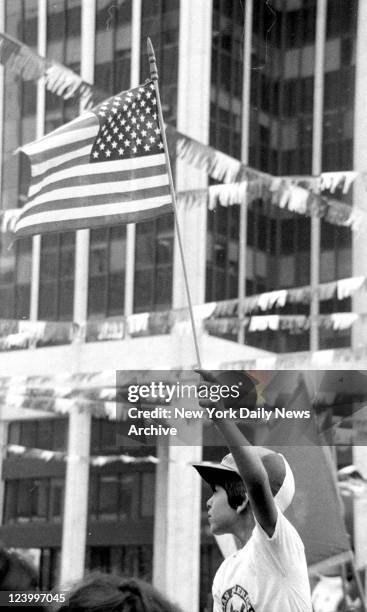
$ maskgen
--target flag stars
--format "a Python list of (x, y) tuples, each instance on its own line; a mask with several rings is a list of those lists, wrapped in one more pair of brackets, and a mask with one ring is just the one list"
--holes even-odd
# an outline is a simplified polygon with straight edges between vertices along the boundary
[(100, 130), (90, 156), (90, 161), (99, 163), (109, 160), (114, 160), (138, 156), (150, 155), (160, 152), (164, 149), (160, 136), (161, 132), (157, 119), (158, 115), (154, 84), (150, 83), (113, 98), (99, 107), (96, 114), (100, 122)]

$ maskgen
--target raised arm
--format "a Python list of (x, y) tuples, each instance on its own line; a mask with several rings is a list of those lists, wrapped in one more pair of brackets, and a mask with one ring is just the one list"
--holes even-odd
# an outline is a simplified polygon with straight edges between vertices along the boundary
[[(240, 474), (244, 482), (254, 516), (263, 529), (269, 536), (273, 535), (275, 529), (277, 518), (277, 509), (273, 498), (267, 473), (263, 465), (258, 448), (252, 446), (233, 421), (226, 419), (217, 418), (215, 412), (212, 420), (223, 436), (234, 458)], [(218, 385), (219, 381), (211, 372), (202, 370), (197, 370), (203, 378), (208, 388), (213, 384)], [(205, 407), (214, 406), (217, 408), (217, 412), (225, 409), (222, 399), (215, 403), (204, 400), (200, 400), (200, 405)]]

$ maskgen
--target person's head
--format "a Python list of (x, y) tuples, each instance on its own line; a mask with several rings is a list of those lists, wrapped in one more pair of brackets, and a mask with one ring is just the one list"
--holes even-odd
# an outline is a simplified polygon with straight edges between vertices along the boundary
[[(239, 525), (249, 527), (252, 523), (252, 514), (245, 486), (232, 455), (228, 454), (223, 458), (221, 463), (205, 462), (194, 465), (202, 478), (211, 486), (213, 493), (207, 503), (210, 528), (213, 533), (217, 535), (225, 533), (235, 533)], [(275, 501), (281, 511), (285, 511), (293, 499), (295, 488), (293, 475), (290, 466), (281, 454), (262, 447), (256, 447), (256, 452), (258, 453), (268, 475), (270, 487)]]
[[(21, 591), (33, 592), (38, 590), (38, 584), (37, 573), (34, 567), (23, 557), (14, 551), (8, 550), (0, 547), (0, 591)], [(31, 605), (32, 612), (44, 612), (45, 608), (41, 605)], [(18, 612), (24, 612), (29, 610), (29, 606), (20, 606), (16, 606)], [(1, 611), (13, 610), (14, 606), (9, 603), (9, 607), (5, 605), (1, 607)]]
[(82, 612), (180, 612), (179, 608), (170, 602), (147, 582), (134, 578), (122, 578), (116, 575), (94, 572), (87, 576), (73, 588), (65, 605), (59, 608), (59, 612), (77, 611)]
[(9, 551), (2, 548), (0, 550), (0, 591), (32, 591), (37, 589), (38, 583), (36, 570), (29, 564), (27, 560), (13, 551)]

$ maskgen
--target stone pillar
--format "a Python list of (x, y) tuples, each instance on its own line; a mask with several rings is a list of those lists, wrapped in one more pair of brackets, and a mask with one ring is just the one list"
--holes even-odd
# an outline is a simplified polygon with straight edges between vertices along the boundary
[[(367, 142), (365, 137), (367, 128), (367, 113), (366, 109), (367, 89), (367, 39), (366, 35), (367, 21), (367, 4), (364, 0), (360, 0), (358, 10), (356, 53), (356, 73), (354, 127), (354, 169), (361, 174), (367, 171)], [(353, 311), (362, 316), (353, 326), (352, 345), (354, 349), (365, 347), (367, 342), (367, 291), (365, 289), (356, 293), (353, 299)], [(352, 276), (367, 276), (367, 244), (364, 232), (352, 231)], [(354, 207), (364, 210), (367, 214), (367, 187), (366, 182), (359, 174), (354, 187)]]
[[(38, 319), (40, 272), (41, 242), (41, 235), (36, 235), (32, 237), (32, 265), (30, 295), (30, 307), (29, 318), (34, 321)], [(44, 135), (45, 123), (46, 99), (45, 78), (41, 77), (37, 83), (36, 129), (36, 139), (40, 138)], [(47, 0), (38, 0), (38, 21), (37, 25), (38, 31), (38, 54), (43, 57), (46, 57), (47, 43)]]
[[(367, 505), (367, 500), (365, 496), (361, 496), (360, 498), (355, 498), (353, 503), (354, 509), (354, 546), (357, 569), (367, 568), (367, 532), (366, 527)], [(365, 478), (367, 478), (367, 431), (359, 434), (359, 440), (357, 440), (358, 445), (354, 446), (353, 451), (353, 463)]]
[(63, 527), (61, 557), (60, 584), (64, 586), (82, 578), (84, 574), (88, 503), (89, 458), (90, 448), (90, 437), (91, 423), (90, 412), (82, 411), (75, 405), (71, 410), (69, 416), (68, 449), (65, 489)]
[[(60, 584), (65, 585), (81, 578), (84, 574), (86, 537), (88, 514), (89, 456), (90, 452), (91, 416), (89, 411), (81, 411), (75, 405), (71, 410), (69, 416), (68, 447), (68, 458), (66, 474), (61, 559)], [(75, 279), (73, 320), (77, 323), (83, 324), (87, 318), (88, 276), (89, 242), (89, 230), (78, 230), (76, 236)], [(81, 75), (83, 79), (93, 83), (94, 60), (95, 0), (82, 0), (81, 37)], [(79, 343), (75, 341), (73, 349), (73, 360), (72, 368), (74, 372), (79, 370), (78, 366), (80, 359)]]
[[(209, 138), (210, 85), (211, 54), (212, 8), (212, 0), (195, 0), (195, 2), (180, 2), (179, 59), (177, 129), (183, 133), (207, 145)], [(193, 304), (203, 303), (205, 298), (206, 231), (207, 205), (202, 205), (179, 210), (178, 214), (189, 281), (191, 295)], [(176, 170), (176, 192), (207, 187), (207, 176), (204, 172), (178, 159)], [(175, 234), (173, 285), (173, 308), (179, 308), (188, 306), (179, 251)]]
[(0, 405), (0, 525), (2, 524), (4, 505), (4, 484), (2, 475), (3, 471), (3, 461), (6, 455), (7, 433), (8, 426), (6, 421), (4, 419), (2, 414), (4, 407)]
[[(199, 608), (200, 564), (200, 515), (201, 481), (191, 464), (201, 460), (202, 452), (202, 422), (198, 420), (190, 420), (187, 425), (180, 419), (179, 434), (184, 429), (185, 439), (190, 441), (195, 446), (184, 445), (178, 446), (174, 437), (160, 437), (157, 446), (157, 455), (160, 461), (157, 465), (154, 537), (153, 572), (153, 584), (182, 608), (183, 612), (197, 612)], [(174, 402), (175, 407), (186, 405), (190, 402), (181, 400)]]

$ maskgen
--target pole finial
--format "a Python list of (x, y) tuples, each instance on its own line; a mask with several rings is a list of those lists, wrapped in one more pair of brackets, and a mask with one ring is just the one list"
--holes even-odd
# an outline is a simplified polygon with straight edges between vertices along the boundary
[(148, 56), (150, 67), (150, 75), (152, 80), (158, 80), (158, 74), (156, 60), (154, 49), (150, 38), (148, 36), (147, 38), (147, 48)]

